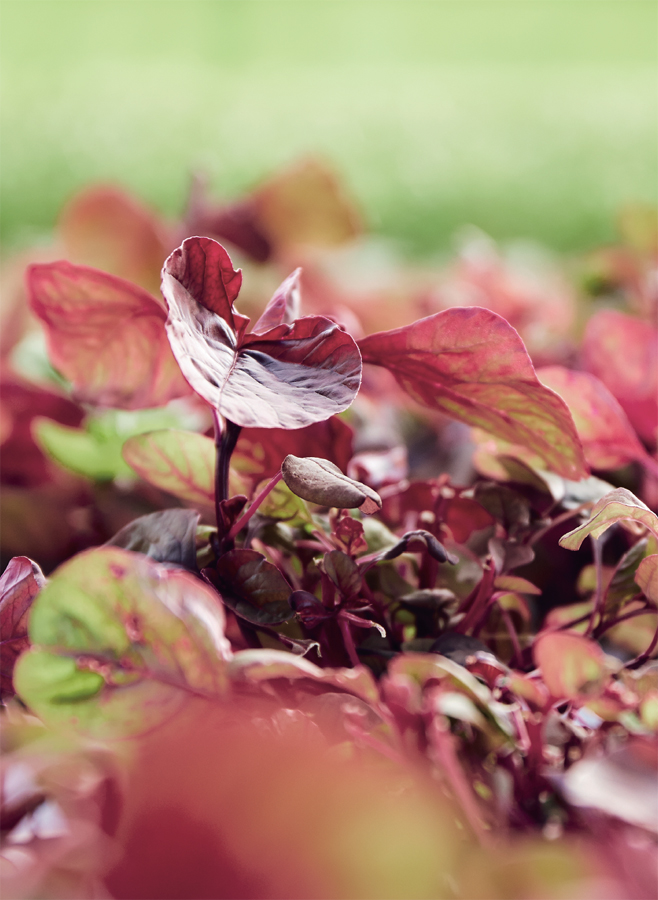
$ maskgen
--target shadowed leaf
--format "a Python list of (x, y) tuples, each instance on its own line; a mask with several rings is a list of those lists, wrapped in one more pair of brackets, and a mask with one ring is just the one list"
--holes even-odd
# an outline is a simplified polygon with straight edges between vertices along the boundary
[(562, 547), (571, 550), (578, 550), (586, 537), (590, 535), (594, 538), (598, 538), (610, 527), (617, 522), (634, 521), (644, 525), (658, 538), (658, 517), (640, 500), (625, 488), (617, 488), (606, 495), (593, 507), (589, 520), (582, 525), (561, 537), (559, 542)]
[(353, 339), (324, 317), (305, 317), (291, 324), (281, 324), (261, 334), (245, 334), (249, 320), (235, 311), (232, 306), (241, 284), (241, 273), (233, 269), (228, 255), (220, 245), (208, 238), (189, 238), (168, 258), (163, 269), (162, 291), (168, 306), (167, 332), (173, 351), (186, 378), (194, 390), (215, 409), (232, 422), (244, 427), (300, 428), (345, 410), (352, 402), (360, 385), (361, 363), (359, 352)]
[(378, 494), (371, 488), (344, 475), (339, 468), (328, 460), (314, 457), (299, 458), (290, 454), (285, 459), (281, 467), (283, 479), (291, 491), (303, 499), (323, 506), (347, 509), (358, 508), (366, 515), (370, 515), (382, 508), (382, 502)]
[(189, 391), (169, 347), (164, 327), (166, 316), (160, 304), (144, 290), (115, 276), (90, 268), (61, 261), (50, 264), (34, 265), (28, 269), (27, 280), (31, 306), (46, 328), (51, 363), (72, 383), (76, 399), (102, 406), (136, 409), (160, 406), (172, 399), (186, 395)]
[(175, 564), (196, 572), (196, 531), (200, 514), (194, 510), (180, 509), (170, 509), (160, 511), (139, 517), (116, 533), (104, 546), (114, 546), (135, 552), (142, 553), (158, 562)]
[(551, 469), (569, 478), (577, 479), (588, 474), (581, 445), (568, 409), (562, 400), (539, 382), (524, 346), (516, 331), (501, 317), (487, 310), (475, 307), (449, 309), (401, 328), (368, 336), (359, 342), (364, 362), (385, 367), (392, 372), (402, 387), (418, 402), (468, 424), (477, 426), (499, 437), (521, 445), (537, 453)]
[(434, 535), (424, 530), (416, 530), (407, 533), (391, 548), (384, 553), (381, 558), (387, 560), (393, 559), (399, 556), (404, 552), (413, 551), (424, 547), (431, 557), (435, 559), (439, 562), (449, 562), (454, 565), (458, 563), (458, 558), (447, 551)]
[(322, 564), (323, 569), (336, 586), (343, 597), (349, 598), (357, 594), (361, 587), (361, 578), (357, 564), (348, 555), (338, 550), (325, 554)]
[(142, 555), (110, 546), (82, 553), (58, 569), (33, 606), (30, 621), (30, 641), (39, 647), (23, 655), (16, 668), (15, 682), (18, 695), (49, 725), (66, 724), (98, 737), (117, 737), (144, 732), (177, 712), (190, 694), (215, 697), (224, 691), (226, 662), (231, 649), (224, 635), (224, 612), (213, 591), (189, 573), (162, 565)]
[(28, 631), (29, 612), (34, 599), (45, 584), (45, 579), (38, 565), (26, 557), (14, 557), (8, 564), (0, 580), (0, 695), (14, 694), (12, 676), (15, 662), (21, 652), (29, 646)]
[(278, 624), (291, 618), (293, 614), (289, 601), (291, 589), (279, 570), (265, 559), (263, 555), (253, 550), (237, 549), (224, 554), (218, 561), (214, 578), (212, 572), (206, 573), (219, 589), (225, 603), (243, 618), (255, 624), (273, 625)]

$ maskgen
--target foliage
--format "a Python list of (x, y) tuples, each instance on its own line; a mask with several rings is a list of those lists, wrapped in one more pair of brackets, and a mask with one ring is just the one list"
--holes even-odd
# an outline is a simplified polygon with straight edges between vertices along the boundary
[[(658, 535), (655, 430), (636, 427), (654, 371), (651, 353), (639, 354), (635, 382), (600, 362), (611, 349), (608, 311), (590, 317), (582, 352), (542, 302), (512, 302), (496, 275), (480, 279), (485, 305), (449, 306), (445, 293), (409, 292), (406, 324), (388, 297), (359, 302), (358, 278), (346, 297), (320, 275), (354, 220), (338, 192), (325, 207), (326, 228), (311, 229), (315, 251), (294, 249), (298, 234), (288, 221), (263, 252), (253, 198), (236, 232), (234, 212), (196, 197), (184, 221), (171, 229), (144, 216), (129, 198), (92, 191), (65, 212), (62, 229), (84, 257), (86, 224), (108, 237), (108, 272), (62, 261), (40, 262), (27, 270), (28, 302), (46, 332), (53, 373), (49, 384), (29, 383), (20, 370), (20, 347), (8, 350), (3, 408), (6, 555), (13, 555), (0, 582), (3, 699), (6, 739), (4, 863), (14, 896), (217, 897), (595, 897), (650, 897), (656, 848), (652, 796), (658, 724)], [(618, 334), (651, 335), (656, 299), (625, 267), (617, 279)], [(184, 237), (200, 218), (241, 253), (255, 285), (269, 279), (275, 292), (265, 308), (215, 237)], [(163, 302), (123, 276), (152, 285), (161, 265)], [(276, 286), (279, 269), (294, 257), (308, 263)], [(648, 266), (648, 251), (634, 251), (635, 274)], [(28, 321), (18, 306), (14, 342)], [(307, 286), (312, 315), (302, 316), (300, 305)], [(234, 307), (239, 294), (257, 324)]]

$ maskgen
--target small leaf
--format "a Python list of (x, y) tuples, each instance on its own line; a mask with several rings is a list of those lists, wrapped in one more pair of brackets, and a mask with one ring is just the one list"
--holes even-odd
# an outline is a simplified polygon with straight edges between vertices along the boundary
[(23, 701), (49, 725), (64, 724), (100, 738), (139, 734), (164, 721), (180, 709), (189, 695), (218, 696), (224, 691), (226, 661), (230, 655), (230, 645), (224, 635), (224, 612), (214, 593), (198, 579), (185, 571), (166, 567), (141, 554), (114, 547), (102, 547), (82, 553), (59, 568), (33, 604), (29, 627), (30, 641), (39, 647), (21, 656), (15, 672), (16, 689)]
[(330, 617), (330, 613), (325, 609), (320, 600), (308, 591), (299, 590), (293, 592), (290, 596), (289, 601), (290, 605), (303, 625), (308, 628), (314, 628)]
[(541, 670), (544, 683), (554, 698), (576, 700), (599, 695), (610, 678), (610, 674), (605, 665), (605, 657), (599, 645), (589, 639), (573, 633), (561, 632), (539, 635), (533, 646), (533, 656), (535, 663)]
[(542, 591), (528, 580), (518, 576), (504, 575), (498, 575), (494, 582), (494, 587), (499, 590), (511, 591), (523, 594), (541, 595)]
[(649, 600), (658, 606), (658, 555), (655, 554), (644, 558), (640, 563), (635, 576), (635, 580)]
[(411, 552), (423, 546), (429, 554), (431, 556), (439, 562), (449, 562), (454, 565), (458, 563), (458, 558), (446, 550), (436, 537), (429, 532), (422, 530), (416, 530), (407, 533), (391, 548), (380, 557), (385, 560), (393, 559), (405, 552)]
[(359, 593), (362, 581), (357, 564), (346, 554), (336, 549), (325, 554), (322, 563), (322, 568), (336, 586), (343, 597), (347, 599)]
[(138, 518), (120, 530), (105, 546), (114, 546), (135, 552), (142, 553), (158, 562), (175, 564), (196, 572), (196, 531), (200, 514), (194, 510), (176, 508), (152, 513)]
[(315, 457), (299, 458), (290, 454), (284, 459), (281, 469), (284, 481), (293, 492), (304, 499), (322, 506), (342, 508), (359, 508), (364, 514), (369, 515), (381, 509), (382, 503), (381, 499), (375, 491), (367, 486), (353, 480), (343, 474), (339, 468), (328, 460)]
[(74, 394), (78, 400), (101, 406), (135, 409), (161, 406), (172, 399), (189, 393), (169, 346), (164, 328), (166, 317), (161, 305), (142, 288), (101, 271), (61, 261), (29, 267), (27, 277), (31, 308), (46, 327), (50, 358), (56, 369), (73, 383)]
[(617, 522), (634, 521), (643, 525), (658, 538), (658, 517), (640, 500), (625, 488), (618, 488), (605, 495), (593, 508), (588, 521), (560, 538), (559, 544), (569, 550), (578, 550), (586, 536), (598, 538), (610, 527)]
[(289, 601), (292, 592), (290, 587), (277, 567), (267, 561), (263, 555), (253, 550), (237, 549), (229, 552), (220, 557), (215, 572), (204, 570), (204, 574), (217, 586), (226, 605), (243, 618), (255, 624), (274, 625), (289, 620), (293, 614)]
[(503, 318), (488, 310), (473, 307), (448, 309), (401, 328), (368, 336), (359, 342), (364, 362), (384, 367), (390, 370), (404, 389), (418, 402), (468, 424), (476, 426), (537, 453), (551, 469), (568, 478), (576, 479), (588, 475), (582, 448), (569, 410), (560, 397), (539, 382), (524, 346), (516, 331)]
[[(636, 577), (640, 565), (644, 558), (650, 556), (656, 547), (656, 542), (652, 539), (653, 551), (647, 538), (635, 543), (621, 558), (611, 575), (605, 597), (605, 609), (606, 615), (618, 612), (621, 607), (638, 595), (638, 584)], [(595, 588), (596, 582), (595, 567), (592, 566), (593, 584), (589, 587), (592, 592)]]
[(23, 650), (29, 646), (28, 631), (29, 612), (34, 599), (45, 584), (45, 579), (38, 565), (26, 557), (14, 557), (8, 564), (0, 580), (0, 696), (13, 694), (12, 677), (15, 661)]
[(163, 269), (162, 291), (169, 309), (166, 326), (172, 349), (185, 377), (196, 392), (224, 417), (238, 425), (246, 427), (299, 428), (327, 418), (346, 409), (356, 396), (361, 380), (361, 359), (354, 340), (331, 321), (317, 316), (298, 319), (292, 325), (281, 324), (261, 334), (245, 334), (249, 320), (234, 310), (233, 303), (240, 289), (241, 273), (233, 269), (230, 259), (222, 246), (210, 238), (188, 238), (167, 260)]

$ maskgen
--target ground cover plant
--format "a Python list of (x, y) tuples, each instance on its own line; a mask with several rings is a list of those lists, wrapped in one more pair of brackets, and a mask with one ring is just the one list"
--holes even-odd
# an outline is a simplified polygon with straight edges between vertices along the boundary
[(439, 270), (389, 266), (380, 279), (358, 215), (331, 174), (309, 160), (276, 176), (236, 203), (219, 205), (197, 182), (181, 220), (167, 223), (116, 188), (90, 188), (62, 212), (55, 243), (17, 261), (3, 328), (1, 614), (3, 726), (2, 882), (11, 897), (259, 897), (642, 898), (655, 896), (658, 697), (658, 504), (655, 225), (649, 211), (633, 209), (622, 218), (620, 242), (564, 267), (502, 251), (473, 231), (458, 257)]

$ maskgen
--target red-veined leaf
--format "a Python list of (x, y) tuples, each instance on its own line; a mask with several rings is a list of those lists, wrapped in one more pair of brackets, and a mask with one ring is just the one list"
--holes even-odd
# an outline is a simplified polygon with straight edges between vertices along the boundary
[(635, 576), (635, 580), (649, 600), (658, 606), (658, 554), (654, 554), (643, 559), (639, 565)]
[(615, 310), (601, 310), (593, 315), (588, 321), (583, 340), (582, 353), (585, 367), (602, 381), (619, 402), (639, 435), (646, 441), (655, 445), (657, 438), (658, 418), (658, 331), (650, 323)]
[(625, 488), (617, 488), (609, 493), (596, 503), (591, 512), (589, 520), (582, 525), (561, 537), (559, 542), (562, 547), (572, 550), (578, 550), (586, 537), (590, 535), (594, 538), (598, 538), (610, 527), (617, 522), (634, 521), (643, 525), (658, 537), (658, 517), (640, 500)]
[(45, 579), (38, 565), (26, 557), (14, 557), (8, 564), (0, 580), (0, 695), (13, 694), (12, 674), (15, 662), (20, 653), (29, 646), (28, 631), (28, 621), (30, 609), (33, 601), (45, 583)]
[(115, 276), (90, 268), (61, 261), (50, 264), (34, 265), (28, 269), (27, 280), (31, 306), (46, 328), (51, 363), (72, 383), (77, 400), (103, 406), (136, 409), (160, 406), (174, 398), (184, 396), (189, 391), (169, 347), (164, 327), (166, 316), (160, 304), (144, 290)]
[(332, 322), (322, 317), (301, 318), (291, 325), (281, 324), (261, 334), (245, 334), (249, 320), (235, 311), (232, 305), (241, 285), (241, 273), (234, 270), (226, 251), (216, 242), (206, 238), (189, 238), (168, 258), (163, 269), (162, 291), (169, 309), (167, 330), (173, 351), (186, 378), (194, 390), (216, 410), (235, 424), (248, 427), (299, 428), (325, 419), (348, 408), (360, 386), (361, 360), (355, 341)]
[(533, 656), (535, 663), (542, 673), (543, 680), (551, 695), (555, 698), (576, 700), (598, 695), (611, 676), (605, 664), (605, 657), (599, 645), (584, 637), (573, 633), (555, 632), (539, 636), (533, 646)]
[(654, 463), (639, 440), (624, 411), (602, 381), (589, 373), (570, 370), (560, 366), (550, 366), (537, 370), (537, 375), (541, 382), (562, 397), (571, 412), (588, 464), (596, 469), (614, 469), (636, 460), (654, 467)]
[(401, 328), (368, 336), (359, 342), (364, 362), (382, 366), (390, 370), (404, 389), (418, 402), (536, 452), (550, 468), (566, 477), (578, 479), (589, 473), (571, 415), (561, 398), (539, 382), (524, 346), (516, 331), (501, 317), (487, 310), (475, 307), (449, 309)]

